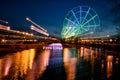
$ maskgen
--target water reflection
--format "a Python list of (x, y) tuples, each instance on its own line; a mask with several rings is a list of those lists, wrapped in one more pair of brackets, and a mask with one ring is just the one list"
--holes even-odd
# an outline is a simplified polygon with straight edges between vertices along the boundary
[(75, 80), (76, 71), (76, 67), (77, 59), (75, 56), (75, 54), (76, 54), (74, 49), (72, 49), (64, 48), (63, 51), (63, 59), (64, 63), (65, 71), (67, 75), (67, 80)]
[(1, 80), (5, 79), (8, 80), (6, 79), (13, 80), (17, 80), (19, 77), (24, 78), (22, 77), (28, 73), (26, 72), (32, 68), (33, 61), (35, 56), (35, 50), (34, 49), (30, 49), (28, 50), (24, 50), (20, 52), (14, 53), (12, 55), (8, 55), (4, 56), (0, 59), (0, 70), (1, 68), (0, 73), (0, 78)]
[[(90, 63), (90, 59), (94, 57), (90, 57), (92, 56), (92, 51), (90, 51), (90, 49), (83, 47), (81, 47), (79, 53), (78, 61), (76, 62), (78, 62), (77, 67), (77, 71), (76, 76), (77, 74), (76, 80), (80, 80), (78, 79), (85, 80), (90, 80), (91, 72), (90, 67), (91, 69), (91, 65), (89, 65), (93, 62)], [(91, 55), (90, 56), (90, 54), (91, 54)]]
[(62, 66), (63, 59), (62, 61), (63, 57), (62, 59), (62, 50), (54, 49), (51, 51), (50, 59), (49, 63), (50, 62), (49, 66), (52, 68), (54, 68)]
[(113, 60), (113, 56), (109, 55), (107, 57), (107, 78), (111, 77), (112, 76), (112, 72)]
[[(80, 49), (76, 50), (78, 49), (70, 48), (64, 48), (63, 51), (63, 57), (64, 65), (67, 76), (67, 80), (103, 80), (112, 79), (114, 77), (113, 74), (113, 68), (114, 70), (113, 64), (115, 64), (117, 65), (114, 67), (118, 66), (119, 60), (119, 58), (115, 58), (115, 60), (114, 60), (114, 56), (116, 55), (112, 54), (114, 55), (108, 55), (110, 54), (104, 51), (101, 50), (104, 50), (100, 48), (86, 47), (80, 47)], [(119, 73), (114, 73), (117, 74)], [(112, 62), (114, 61), (114, 63)]]
[(44, 50), (44, 51), (40, 53), (40, 56), (39, 54), (34, 62), (32, 67), (33, 67), (31, 71), (30, 69), (28, 76), (27, 74), (26, 80), (35, 80), (40, 77), (41, 77), (43, 73), (46, 69), (46, 67), (47, 67), (49, 63), (50, 51), (51, 50)]
[(62, 49), (41, 50), (41, 52), (37, 53), (35, 49), (31, 49), (15, 52), (17, 53), (8, 54), (0, 57), (0, 80), (119, 80), (120, 68), (119, 70), (120, 64), (120, 57), (119, 53), (116, 53), (112, 51), (105, 50), (101, 48), (85, 47), (79, 47), (77, 48), (64, 48), (61, 50)]
[(5, 67), (4, 74), (4, 76), (7, 76), (10, 68), (12, 64), (12, 60), (11, 56), (6, 56), (8, 57), (4, 59), (6, 59), (4, 62), (6, 63), (4, 67)]

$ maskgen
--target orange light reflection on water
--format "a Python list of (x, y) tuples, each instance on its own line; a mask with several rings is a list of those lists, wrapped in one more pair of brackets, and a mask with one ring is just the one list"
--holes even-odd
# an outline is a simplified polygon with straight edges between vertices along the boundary
[(32, 69), (32, 66), (35, 55), (35, 49), (28, 49), (30, 50), (25, 50), (14, 53), (13, 53), (10, 55), (6, 55), (2, 57), (1, 56), (0, 63), (0, 78), (1, 80), (4, 78), (2, 77), (7, 78), (8, 78), (9, 75), (9, 79), (14, 80), (15, 80), (19, 77), (18, 76), (22, 77), (27, 74), (28, 70)]
[(107, 57), (107, 78), (108, 78), (112, 76), (112, 72), (113, 62), (113, 56), (109, 55)]
[(45, 50), (41, 53), (39, 53), (41, 54), (37, 56), (37, 58), (34, 62), (32, 68), (27, 75), (26, 79), (24, 80), (36, 80), (36, 79), (41, 77), (43, 73), (46, 69), (49, 63), (50, 51), (51, 50)]
[(6, 64), (5, 65), (4, 76), (7, 76), (9, 72), (10, 66), (11, 68), (12, 60), (11, 56), (6, 56), (8, 57), (4, 59), (6, 59), (5, 62)]
[(71, 54), (72, 54), (68, 48), (64, 48), (63, 51), (63, 57), (64, 65), (67, 76), (67, 80), (75, 80), (76, 71), (76, 67), (77, 59), (75, 57), (71, 58), (70, 59)]

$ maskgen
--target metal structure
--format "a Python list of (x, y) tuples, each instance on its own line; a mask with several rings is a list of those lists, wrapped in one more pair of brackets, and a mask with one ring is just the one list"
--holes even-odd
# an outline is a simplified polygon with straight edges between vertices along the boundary
[(64, 20), (63, 27), (61, 34), (61, 35), (63, 39), (66, 38), (73, 37), (71, 36), (78, 37), (80, 35), (88, 33), (93, 32), (98, 28), (100, 27), (100, 22), (99, 17), (95, 10), (90, 7), (84, 6), (79, 6), (77, 7), (76, 7), (69, 11), (66, 16)]

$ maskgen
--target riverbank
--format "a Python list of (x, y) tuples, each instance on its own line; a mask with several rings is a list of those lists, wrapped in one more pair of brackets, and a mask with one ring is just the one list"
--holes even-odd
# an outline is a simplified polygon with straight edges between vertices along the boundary
[(13, 53), (19, 51), (25, 50), (33, 48), (39, 50), (40, 48), (40, 50), (44, 48), (42, 47), (49, 45), (45, 43), (41, 43), (39, 44), (0, 44), (0, 55), (3, 55), (7, 53)]
[(90, 47), (103, 48), (109, 50), (120, 51), (120, 44), (79, 44), (81, 43), (74, 44), (70, 43), (66, 43), (62, 45), (65, 47), (79, 47), (83, 46), (86, 47)]

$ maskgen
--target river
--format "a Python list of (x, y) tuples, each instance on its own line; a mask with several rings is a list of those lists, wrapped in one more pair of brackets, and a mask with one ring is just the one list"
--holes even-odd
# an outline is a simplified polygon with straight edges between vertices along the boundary
[(72, 47), (74, 48), (63, 47), (63, 49), (40, 49), (39, 51), (35, 49), (29, 49), (20, 51), (13, 53), (8, 53), (4, 55), (0, 56), (0, 80), (120, 80), (119, 78), (120, 74), (120, 53), (110, 50), (105, 50), (104, 48), (86, 47), (82, 46), (80, 47)]

